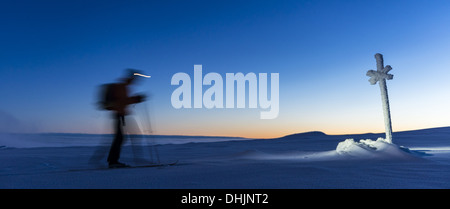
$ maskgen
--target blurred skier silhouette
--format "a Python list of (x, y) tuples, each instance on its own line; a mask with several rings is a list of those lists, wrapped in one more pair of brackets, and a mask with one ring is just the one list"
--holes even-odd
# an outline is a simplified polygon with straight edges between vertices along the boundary
[[(123, 127), (128, 126), (128, 133), (138, 134), (140, 133), (139, 128), (135, 120), (128, 116), (130, 113), (129, 108), (128, 110), (129, 105), (143, 102), (146, 98), (146, 96), (142, 94), (131, 96), (129, 90), (130, 85), (135, 84), (139, 76), (145, 76), (140, 71), (133, 69), (126, 69), (126, 75), (120, 81), (120, 82), (102, 85), (98, 104), (101, 109), (112, 111), (114, 134), (114, 138), (110, 148), (107, 160), (110, 168), (123, 167), (129, 166), (119, 161), (121, 149), (124, 139), (124, 131)], [(133, 146), (134, 152), (139, 152), (140, 146)], [(132, 144), (133, 140), (131, 140)]]

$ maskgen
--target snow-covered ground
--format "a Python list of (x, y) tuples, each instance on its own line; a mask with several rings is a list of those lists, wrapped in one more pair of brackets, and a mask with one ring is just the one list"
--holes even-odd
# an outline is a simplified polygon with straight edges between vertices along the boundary
[(320, 132), (297, 134), (277, 139), (258, 139), (252, 140), (236, 138), (192, 137), (159, 137), (150, 141), (159, 144), (156, 151), (150, 147), (145, 140), (133, 145), (129, 143), (123, 147), (121, 161), (130, 164), (141, 163), (135, 161), (136, 156), (148, 160), (158, 152), (161, 161), (168, 162), (179, 160), (178, 165), (169, 167), (90, 170), (72, 171), (78, 169), (104, 167), (108, 146), (93, 146), (109, 144), (110, 137), (91, 135), (0, 135), (0, 188), (188, 188), (351, 188), (450, 188), (450, 127), (393, 133), (393, 145), (380, 138), (384, 134), (339, 135), (326, 135)]

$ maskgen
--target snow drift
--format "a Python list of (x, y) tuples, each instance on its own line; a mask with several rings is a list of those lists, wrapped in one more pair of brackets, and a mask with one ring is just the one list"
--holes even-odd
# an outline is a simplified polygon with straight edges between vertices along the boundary
[(295, 152), (272, 154), (266, 153), (255, 150), (245, 152), (240, 154), (240, 158), (260, 160), (288, 160), (311, 161), (311, 162), (318, 161), (354, 160), (407, 160), (418, 159), (421, 153), (416, 151), (412, 151), (407, 148), (398, 146), (397, 144), (389, 143), (385, 138), (379, 138), (375, 141), (368, 139), (362, 139), (358, 142), (353, 139), (347, 139), (341, 142), (339, 142), (335, 150), (312, 152), (303, 152), (299, 151)]
[(419, 153), (410, 151), (408, 148), (398, 146), (398, 145), (389, 142), (383, 138), (379, 138), (375, 141), (368, 139), (362, 139), (358, 142), (355, 142), (354, 139), (347, 139), (337, 145), (336, 152), (341, 156), (347, 156), (355, 158), (364, 159), (372, 158), (373, 159), (409, 159), (416, 158)]

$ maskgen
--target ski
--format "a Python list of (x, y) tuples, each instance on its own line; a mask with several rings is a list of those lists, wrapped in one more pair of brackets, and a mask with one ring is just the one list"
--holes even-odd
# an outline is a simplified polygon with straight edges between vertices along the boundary
[(130, 168), (136, 168), (153, 167), (160, 167), (173, 166), (177, 164), (178, 163), (178, 159), (177, 161), (170, 163), (164, 163), (154, 164), (140, 165), (124, 167), (112, 168), (107, 168), (109, 169), (113, 169)]
[(111, 168), (109, 167), (91, 168), (72, 169), (67, 171), (73, 172), (74, 171), (86, 171), (105, 170), (109, 170), (124, 169), (137, 168), (156, 167), (167, 167), (176, 165), (178, 163), (178, 159), (177, 161), (169, 163), (159, 163), (155, 164), (137, 165), (130, 165), (122, 167), (115, 167)]

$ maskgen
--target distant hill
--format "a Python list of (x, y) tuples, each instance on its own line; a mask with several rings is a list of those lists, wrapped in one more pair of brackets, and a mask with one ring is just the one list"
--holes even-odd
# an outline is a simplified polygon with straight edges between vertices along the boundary
[(312, 131), (310, 132), (298, 133), (289, 135), (282, 137), (278, 138), (281, 139), (286, 139), (297, 138), (314, 137), (326, 136), (328, 135), (324, 133), (319, 131)]
[[(336, 136), (341, 136), (349, 138), (354, 138), (352, 137), (361, 138), (371, 138), (384, 137), (384, 132), (380, 133), (371, 133), (351, 134), (329, 135), (319, 131), (312, 131), (310, 132), (298, 133), (284, 136), (276, 139), (295, 139), (304, 138), (315, 137)], [(394, 131), (393, 135), (395, 136), (399, 134), (403, 135), (408, 134), (418, 134), (422, 135), (431, 134), (449, 134), (450, 132), (450, 127), (438, 127), (434, 128), (430, 128), (414, 130), (400, 131)]]

